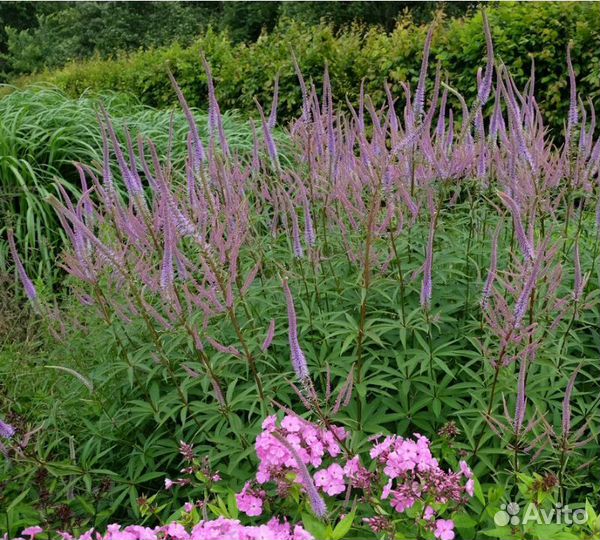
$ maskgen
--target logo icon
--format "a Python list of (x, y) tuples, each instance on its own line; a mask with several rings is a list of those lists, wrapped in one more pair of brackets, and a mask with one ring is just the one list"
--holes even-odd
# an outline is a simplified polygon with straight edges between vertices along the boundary
[(502, 527), (510, 524), (514, 526), (518, 525), (520, 523), (520, 519), (518, 516), (520, 509), (519, 504), (515, 502), (511, 502), (507, 504), (502, 504), (499, 511), (494, 515), (494, 521), (496, 525)]

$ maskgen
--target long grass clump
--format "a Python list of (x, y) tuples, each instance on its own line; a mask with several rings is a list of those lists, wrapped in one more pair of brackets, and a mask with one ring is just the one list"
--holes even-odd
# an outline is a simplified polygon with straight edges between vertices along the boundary
[[(171, 152), (174, 167), (182, 164), (186, 154), (185, 132), (187, 128), (184, 114), (178, 110), (158, 110), (141, 104), (139, 100), (129, 95), (107, 92), (100, 94), (86, 92), (78, 98), (69, 98), (58, 89), (45, 85), (14, 91), (0, 100), (0, 239), (0, 269), (6, 270), (7, 246), (4, 239), (8, 228), (12, 228), (22, 247), (24, 263), (30, 273), (48, 279), (56, 275), (55, 259), (61, 248), (63, 240), (55, 213), (46, 201), (50, 195), (58, 195), (58, 184), (74, 195), (81, 192), (81, 184), (74, 162), (87, 163), (98, 172), (102, 161), (101, 148), (102, 135), (97, 122), (101, 103), (113, 118), (116, 132), (122, 137), (125, 125), (135, 133), (152, 139), (161, 155)], [(252, 147), (252, 131), (249, 123), (240, 121), (235, 113), (224, 114), (224, 127), (233, 147), (247, 153)], [(201, 132), (206, 135), (207, 114), (194, 110)]]

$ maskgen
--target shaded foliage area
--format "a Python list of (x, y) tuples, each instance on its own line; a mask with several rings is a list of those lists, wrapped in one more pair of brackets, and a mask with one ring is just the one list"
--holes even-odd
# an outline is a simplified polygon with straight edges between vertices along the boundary
[[(206, 79), (198, 61), (200, 49), (204, 51), (213, 66), (219, 100), (224, 110), (237, 109), (246, 114), (255, 115), (255, 97), (262, 102), (270, 101), (275, 77), (279, 74), (281, 92), (280, 115), (289, 118), (299, 113), (301, 96), (292, 62), (293, 49), (303, 72), (318, 88), (322, 83), (323, 67), (327, 64), (332, 77), (334, 95), (341, 103), (347, 99), (356, 107), (362, 79), (368, 93), (380, 101), (385, 95), (384, 89), (386, 82), (399, 95), (404, 82), (416, 82), (427, 26), (418, 24), (410, 18), (402, 18), (389, 35), (375, 28), (357, 26), (340, 33), (330, 24), (313, 25), (286, 20), (254, 43), (237, 43), (226, 33), (208, 31), (189, 48), (178, 45), (120, 57), (114, 61), (95, 61), (69, 64), (63, 70), (41, 74), (37, 79), (49, 80), (74, 97), (89, 88), (96, 90), (120, 90), (134, 93), (145, 103), (158, 107), (171, 106), (176, 100), (165, 74), (168, 67), (173, 70), (193, 105), (200, 108), (206, 108)], [(565, 63), (567, 45), (571, 42), (574, 68), (578, 76), (582, 99), (597, 103), (600, 96), (600, 31), (595, 23), (600, 17), (600, 4), (594, 3), (503, 3), (490, 9), (489, 14), (499, 60), (510, 69), (519, 85), (523, 86), (529, 78), (533, 61), (536, 69), (536, 96), (553, 135), (559, 138), (568, 102), (568, 88)], [(486, 55), (481, 13), (476, 12), (470, 17), (454, 19), (441, 17), (437, 20), (432, 48), (434, 59), (439, 60), (444, 78), (468, 98), (475, 96), (476, 69)]]
[[(102, 58), (110, 58), (120, 51), (130, 51), (168, 45), (175, 41), (187, 45), (210, 26), (227, 32), (235, 42), (256, 40), (263, 30), (271, 31), (282, 16), (310, 23), (319, 23), (322, 18), (337, 28), (355, 22), (381, 26), (388, 30), (392, 29), (396, 19), (402, 12), (410, 10), (419, 21), (430, 20), (437, 6), (435, 2), (161, 2), (9, 2), (0, 2), (0, 73), (4, 72), (4, 77), (60, 67), (70, 61), (86, 59), (96, 55)], [(449, 14), (463, 14), (473, 3), (450, 3), (446, 8)]]

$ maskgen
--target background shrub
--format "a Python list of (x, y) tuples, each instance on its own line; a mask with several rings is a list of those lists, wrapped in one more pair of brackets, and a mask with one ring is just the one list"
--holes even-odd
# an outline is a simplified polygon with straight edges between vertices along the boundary
[[(300, 93), (292, 62), (292, 48), (304, 74), (320, 85), (325, 64), (331, 72), (336, 97), (356, 104), (360, 80), (365, 79), (367, 90), (375, 100), (382, 99), (384, 83), (389, 80), (396, 95), (401, 93), (400, 83), (417, 77), (427, 27), (406, 16), (398, 21), (392, 32), (386, 33), (379, 28), (355, 24), (340, 33), (332, 23), (324, 22), (314, 25), (289, 19), (281, 20), (272, 32), (261, 34), (255, 43), (236, 43), (233, 35), (226, 31), (209, 30), (189, 47), (179, 44), (123, 55), (114, 60), (93, 59), (87, 62), (69, 64), (63, 69), (20, 80), (20, 84), (41, 79), (52, 82), (72, 96), (77, 96), (87, 89), (127, 91), (138, 96), (143, 103), (159, 107), (175, 104), (175, 95), (165, 74), (170, 65), (193, 105), (200, 108), (207, 107), (205, 78), (198, 57), (200, 49), (206, 52), (218, 84), (218, 97), (224, 109), (235, 108), (247, 114), (255, 113), (254, 97), (265, 103), (270, 102), (274, 78), (279, 72), (280, 78), (282, 117), (290, 117), (298, 112)], [(523, 86), (528, 78), (533, 60), (536, 66), (536, 94), (550, 127), (559, 132), (568, 104), (566, 65), (566, 49), (569, 41), (573, 41), (573, 63), (578, 77), (580, 93), (594, 102), (600, 95), (600, 30), (592, 23), (600, 17), (600, 5), (592, 3), (503, 3), (489, 10), (497, 57), (509, 67), (519, 86)], [(474, 75), (484, 56), (484, 39), (481, 14), (476, 12), (466, 17), (450, 19), (438, 14), (433, 51), (450, 83), (469, 98), (475, 94)]]
[[(60, 67), (70, 61), (93, 57), (110, 58), (118, 51), (132, 51), (137, 49), (168, 45), (175, 41), (188, 44), (211, 25), (218, 30), (226, 30), (235, 42), (256, 40), (263, 30), (271, 31), (282, 17), (317, 24), (323, 19), (337, 28), (356, 22), (373, 25), (380, 25), (388, 31), (393, 29), (396, 19), (404, 12), (409, 10), (418, 21), (428, 21), (439, 6), (436, 2), (221, 2), (154, 2), (1, 2), (0, 7), (0, 78), (36, 72), (46, 68)], [(445, 11), (452, 16), (465, 13), (475, 2), (454, 2), (444, 6)]]

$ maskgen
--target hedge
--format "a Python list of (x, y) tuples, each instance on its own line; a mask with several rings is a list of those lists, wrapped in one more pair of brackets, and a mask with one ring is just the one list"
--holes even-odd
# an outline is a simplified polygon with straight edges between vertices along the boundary
[[(311, 25), (291, 20), (283, 21), (269, 34), (264, 33), (254, 44), (235, 43), (227, 33), (210, 30), (190, 47), (177, 45), (124, 55), (113, 61), (95, 60), (71, 64), (60, 70), (21, 80), (20, 84), (42, 80), (49, 81), (74, 97), (89, 89), (97, 91), (114, 90), (133, 93), (145, 103), (157, 107), (170, 106), (177, 101), (166, 74), (167, 67), (173, 70), (191, 104), (202, 109), (206, 106), (206, 80), (198, 56), (202, 49), (210, 61), (216, 81), (219, 100), (223, 109), (237, 109), (247, 114), (255, 113), (254, 97), (264, 103), (270, 102), (275, 74), (280, 74), (280, 115), (286, 117), (297, 113), (301, 97), (292, 62), (292, 48), (298, 58), (303, 73), (320, 85), (325, 64), (329, 67), (336, 97), (356, 104), (360, 82), (364, 78), (366, 89), (377, 103), (384, 98), (384, 83), (388, 81), (397, 95), (401, 93), (400, 83), (417, 79), (427, 26), (414, 23), (408, 16), (399, 20), (391, 34), (374, 27), (350, 26), (340, 33), (327, 23)], [(568, 79), (566, 71), (566, 51), (569, 41), (573, 41), (573, 61), (581, 94), (597, 104), (600, 93), (600, 27), (593, 22), (600, 20), (600, 3), (534, 2), (530, 3), (502, 3), (488, 7), (497, 56), (509, 67), (519, 85), (525, 83), (535, 62), (537, 100), (553, 128), (561, 128), (559, 119), (565, 117), (568, 104)], [(474, 73), (485, 60), (485, 47), (481, 12), (476, 12), (463, 18), (447, 19), (440, 13), (433, 24), (437, 25), (432, 53), (439, 61), (451, 84), (468, 97), (474, 94)]]

